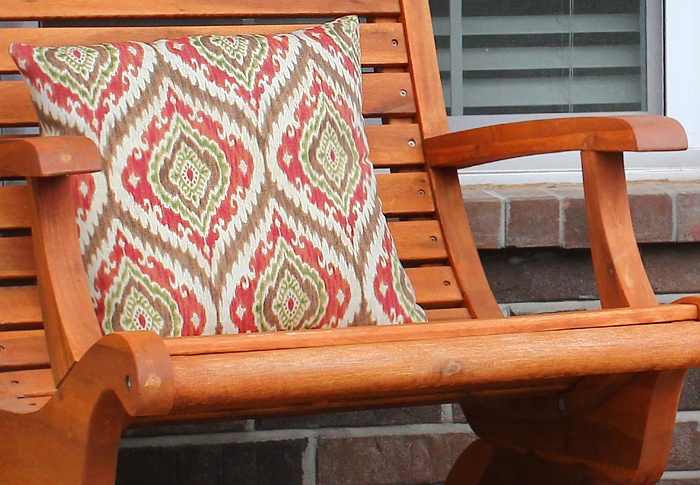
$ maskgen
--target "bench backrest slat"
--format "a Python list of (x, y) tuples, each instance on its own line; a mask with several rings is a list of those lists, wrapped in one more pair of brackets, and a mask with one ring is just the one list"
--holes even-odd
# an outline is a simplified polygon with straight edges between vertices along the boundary
[(38, 290), (38, 286), (32, 285), (30, 286), (0, 287), (0, 301), (4, 303), (0, 307), (0, 331), (36, 329), (41, 328), (42, 320)]
[[(14, 24), (0, 30), (0, 74), (16, 74), (16, 69), (7, 52), (11, 43), (21, 41), (36, 45), (66, 45), (135, 40), (147, 41), (198, 34), (260, 33), (287, 32), (346, 14), (357, 14), (362, 18), (361, 33), (363, 72), (363, 112), (366, 118), (371, 158), (377, 169), (379, 193), (398, 251), (416, 290), (419, 302), (427, 309), (430, 320), (468, 318), (474, 309), (485, 308), (492, 317), (498, 311), (479, 265), (471, 234), (446, 229), (445, 221), (466, 220), (456, 175), (445, 178), (426, 169), (422, 137), (439, 134), (448, 130), (427, 4), (422, 0), (289, 0), (281, 2), (196, 0), (152, 0), (148, 2), (97, 0), (74, 2), (67, 0), (0, 0), (0, 22), (38, 22), (43, 27), (35, 28), (32, 23)], [(27, 190), (21, 187), (0, 188), (0, 329), (24, 332), (39, 329), (42, 321), (33, 280), (36, 271), (29, 236), (16, 231), (29, 225)], [(0, 127), (36, 127), (37, 120), (26, 85), (14, 76), (0, 80)], [(76, 349), (58, 354), (70, 356), (54, 366), (54, 375), (57, 380), (82, 352)], [(46, 312), (47, 336), (62, 339), (62, 333), (89, 334), (79, 329), (65, 329), (53, 333), (52, 312)], [(59, 343), (49, 342), (51, 348), (69, 349), (68, 339)], [(5, 302), (13, 302), (13, 312), (1, 311)]]

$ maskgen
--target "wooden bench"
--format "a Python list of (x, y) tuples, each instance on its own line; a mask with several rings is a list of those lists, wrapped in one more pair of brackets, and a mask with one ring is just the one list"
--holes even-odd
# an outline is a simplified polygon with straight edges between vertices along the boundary
[[(664, 471), (673, 436), (675, 415), (686, 369), (700, 364), (700, 331), (696, 298), (658, 307), (634, 240), (625, 185), (622, 151), (683, 150), (687, 144), (682, 127), (671, 119), (654, 116), (549, 120), (449, 134), (427, 0), (240, 1), (175, 0), (58, 2), (54, 0), (0, 0), (0, 22), (28, 21), (59, 22), (38, 29), (24, 26), (0, 29), (0, 75), (18, 72), (7, 53), (10, 43), (21, 41), (38, 45), (68, 45), (132, 39), (146, 41), (207, 32), (227, 33), (292, 30), (279, 18), (324, 19), (355, 13), (367, 22), (361, 26), (364, 73), (364, 111), (373, 162), (377, 168), (381, 199), (402, 260), (431, 323), (299, 332), (164, 339), (147, 332), (101, 334), (93, 310), (78, 243), (68, 174), (98, 170), (101, 162), (93, 144), (80, 137), (1, 136), (0, 141), (0, 176), (4, 181), (28, 180), (0, 187), (0, 472), (3, 483), (101, 484), (114, 482), (120, 436), (126, 427), (440, 403), (459, 402), (480, 440), (465, 450), (448, 479), (448, 484), (569, 483), (655, 483)], [(504, 318), (490, 290), (469, 229), (456, 169), (511, 157), (569, 150), (581, 151), (593, 256), (603, 311)], [(31, 127), (38, 123), (25, 83), (10, 77), (0, 83), (0, 128)], [(182, 20), (203, 24), (235, 19), (231, 25), (184, 26)], [(235, 20), (254, 18), (255, 25)], [(73, 22), (80, 27), (58, 27)]]

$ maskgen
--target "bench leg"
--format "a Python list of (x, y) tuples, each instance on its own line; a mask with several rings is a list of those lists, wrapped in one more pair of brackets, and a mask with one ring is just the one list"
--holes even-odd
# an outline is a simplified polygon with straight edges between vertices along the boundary
[(677, 408), (686, 370), (672, 370), (621, 376), (604, 376), (584, 379), (570, 391), (549, 396), (499, 398), (463, 403), (463, 409), (474, 431), (484, 440), (497, 446), (481, 444), (466, 452), (455, 467), (455, 476), (464, 475), (470, 461), (475, 462), (485, 478), (466, 483), (499, 483), (499, 481), (484, 481), (498, 468), (495, 463), (509, 464), (521, 477), (530, 469), (546, 473), (558, 473), (557, 468), (569, 468), (574, 477), (578, 473), (604, 481), (600, 482), (583, 481), (570, 483), (609, 483), (623, 485), (647, 485), (657, 483), (665, 469), (673, 438)]
[(85, 404), (78, 409), (64, 402), (56, 395), (40, 412), (24, 415), (0, 415), (0, 476), (5, 484), (50, 485), (101, 485), (114, 484), (120, 437), (127, 416), (116, 396), (107, 395), (91, 405)]
[(134, 416), (154, 416), (167, 414), (172, 407), (174, 392), (171, 360), (166, 347), (157, 335), (147, 332), (134, 332), (126, 334), (112, 334), (102, 338), (74, 365), (49, 401), (40, 410), (30, 413), (0, 412), (0, 484), (71, 485), (105, 485), (114, 483), (120, 437), (123, 430)]
[(608, 482), (600, 481), (586, 475), (585, 470), (579, 470), (548, 461), (534, 455), (521, 453), (494, 446), (482, 440), (478, 440), (469, 446), (459, 458), (453, 467), (444, 485), (529, 485), (533, 484), (544, 485), (612, 485)]

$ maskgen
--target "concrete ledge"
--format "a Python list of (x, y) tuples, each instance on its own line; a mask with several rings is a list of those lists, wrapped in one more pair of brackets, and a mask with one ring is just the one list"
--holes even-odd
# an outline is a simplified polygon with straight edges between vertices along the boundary
[[(482, 249), (545, 247), (584, 248), (590, 247), (583, 190), (581, 185), (477, 187), (463, 189), (465, 203), (477, 244)], [(700, 242), (700, 182), (638, 182), (629, 184), (630, 203), (634, 227), (640, 243), (682, 242)]]

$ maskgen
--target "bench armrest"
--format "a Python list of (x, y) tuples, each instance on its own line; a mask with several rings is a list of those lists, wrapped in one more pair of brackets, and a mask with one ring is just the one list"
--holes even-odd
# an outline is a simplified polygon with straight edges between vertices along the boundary
[(675, 120), (661, 116), (631, 116), (627, 117), (586, 117), (523, 122), (482, 128), (438, 136), (425, 140), (426, 156), (431, 167), (453, 170), (520, 156), (576, 150), (581, 152), (584, 185), (592, 254), (599, 294), (603, 307), (638, 307), (656, 305), (656, 298), (643, 266), (632, 223), (626, 184), (623, 157), (624, 151), (651, 151), (682, 150), (688, 147), (684, 128)]
[(631, 116), (627, 117), (580, 117), (530, 121), (492, 126), (442, 135), (425, 140), (426, 157), (433, 168), (443, 167), (464, 168), (505, 159), (530, 155), (568, 151), (599, 151), (604, 152), (685, 150), (688, 144), (685, 132), (681, 124), (674, 119), (662, 116)]
[(101, 170), (101, 156), (95, 144), (86, 137), (76, 136), (56, 136), (52, 137), (0, 137), (0, 177), (42, 177), (80, 173), (95, 172)]

